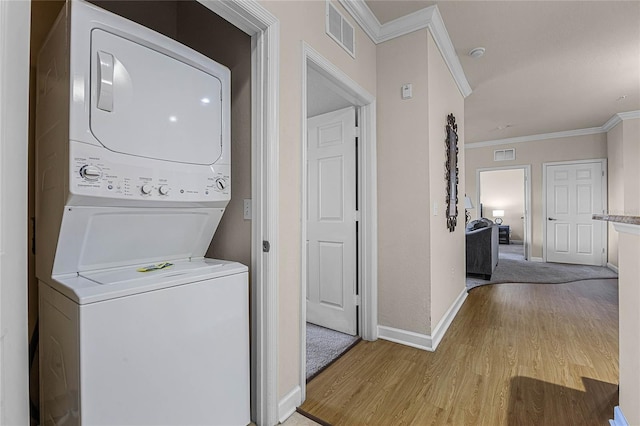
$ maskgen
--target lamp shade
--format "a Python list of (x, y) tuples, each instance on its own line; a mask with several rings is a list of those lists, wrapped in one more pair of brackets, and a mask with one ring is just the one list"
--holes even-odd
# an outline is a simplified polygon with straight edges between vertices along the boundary
[(465, 196), (465, 209), (474, 209), (474, 207), (471, 200), (469, 196)]
[(493, 210), (492, 213), (493, 217), (504, 217), (505, 212), (503, 211), (505, 210)]

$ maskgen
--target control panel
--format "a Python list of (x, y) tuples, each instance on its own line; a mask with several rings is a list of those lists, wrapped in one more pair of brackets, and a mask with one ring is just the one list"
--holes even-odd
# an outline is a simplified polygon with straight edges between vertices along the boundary
[(230, 200), (230, 165), (215, 165), (207, 166), (165, 161), (116, 153), (93, 145), (71, 142), (70, 147), (70, 193), (77, 195), (135, 200), (182, 201), (198, 202)]

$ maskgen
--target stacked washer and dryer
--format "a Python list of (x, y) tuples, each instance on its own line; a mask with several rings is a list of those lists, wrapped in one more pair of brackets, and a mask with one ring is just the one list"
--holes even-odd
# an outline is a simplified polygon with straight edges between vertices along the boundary
[(249, 365), (248, 282), (246, 266), (232, 262), (203, 258), (230, 198), (230, 73), (227, 68), (160, 34), (80, 0), (71, 0), (66, 3), (38, 57), (36, 124), (36, 175), (37, 277), (39, 281), (41, 425), (228, 425), (249, 423)]

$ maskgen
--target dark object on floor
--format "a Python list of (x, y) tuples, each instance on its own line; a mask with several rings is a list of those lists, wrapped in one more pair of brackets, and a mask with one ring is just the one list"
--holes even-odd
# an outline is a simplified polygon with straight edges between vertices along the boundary
[(489, 281), (498, 263), (498, 247), (499, 233), (498, 226), (488, 219), (482, 218), (470, 222), (466, 228), (466, 270), (467, 274), (479, 274), (484, 276)]
[(309, 381), (336, 360), (344, 353), (360, 340), (359, 336), (353, 336), (309, 323), (307, 323), (306, 332), (306, 357), (307, 361), (306, 366), (306, 372), (307, 382)]
[(510, 244), (510, 226), (508, 225), (500, 225), (498, 226), (499, 230), (499, 243), (502, 244)]

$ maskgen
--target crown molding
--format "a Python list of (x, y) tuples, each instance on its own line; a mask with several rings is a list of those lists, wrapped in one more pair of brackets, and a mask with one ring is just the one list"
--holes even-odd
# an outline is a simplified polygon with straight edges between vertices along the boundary
[(472, 91), (438, 9), (436, 5), (428, 7), (381, 25), (364, 0), (337, 0), (341, 4), (376, 45), (421, 29), (429, 29), (440, 52), (456, 83), (463, 97), (469, 96)]
[(633, 119), (640, 119), (640, 110), (632, 111), (614, 114), (606, 123), (599, 127), (595, 127), (582, 129), (540, 134), (502, 139), (492, 140), (466, 144), (464, 149), (471, 149), (492, 146), (506, 145), (537, 141), (560, 138), (606, 133), (618, 124), (624, 120)]

